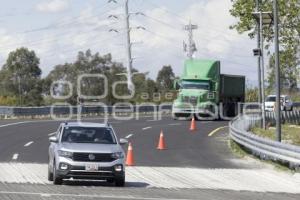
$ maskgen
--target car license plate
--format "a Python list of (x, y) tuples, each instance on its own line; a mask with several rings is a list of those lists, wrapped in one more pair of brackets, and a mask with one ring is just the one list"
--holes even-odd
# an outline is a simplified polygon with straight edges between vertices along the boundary
[(86, 164), (85, 169), (87, 171), (98, 171), (98, 165), (96, 164)]

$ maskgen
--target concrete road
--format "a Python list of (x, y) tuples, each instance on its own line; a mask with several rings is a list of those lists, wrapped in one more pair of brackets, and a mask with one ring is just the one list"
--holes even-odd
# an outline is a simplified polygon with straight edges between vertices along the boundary
[[(53, 186), (47, 179), (47, 163), (48, 139), (56, 130), (60, 122), (48, 120), (42, 121), (1, 121), (0, 126), (0, 199), (50, 199), (99, 199), (235, 199), (296, 199), (300, 192), (300, 176), (296, 174), (290, 174), (269, 169), (255, 162), (251, 162), (237, 158), (231, 153), (228, 147), (228, 131), (226, 127), (229, 122), (223, 121), (197, 121), (197, 129), (194, 133), (189, 131), (190, 121), (174, 121), (169, 117), (165, 117), (161, 120), (154, 120), (150, 117), (142, 117), (137, 120), (124, 121), (109, 119), (120, 138), (130, 136), (130, 140), (133, 144), (136, 167), (126, 167), (126, 188), (116, 188), (105, 182), (67, 182), (62, 186)], [(168, 150), (160, 151), (156, 149), (160, 132), (163, 130)], [(86, 121), (102, 122), (102, 119), (90, 119)], [(213, 131), (221, 127), (218, 131)]]

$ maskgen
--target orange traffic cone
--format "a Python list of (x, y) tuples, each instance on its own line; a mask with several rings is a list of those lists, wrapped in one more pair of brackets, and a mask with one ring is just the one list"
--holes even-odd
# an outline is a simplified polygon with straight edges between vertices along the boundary
[(129, 166), (133, 166), (134, 165), (134, 161), (133, 150), (132, 145), (133, 144), (129, 143), (128, 148), (126, 160), (126, 165)]
[(194, 118), (193, 116), (190, 127), (190, 131), (195, 131), (196, 129), (196, 123)]
[(165, 150), (166, 148), (165, 142), (164, 139), (163, 131), (161, 130), (160, 134), (159, 141), (157, 148), (159, 150)]

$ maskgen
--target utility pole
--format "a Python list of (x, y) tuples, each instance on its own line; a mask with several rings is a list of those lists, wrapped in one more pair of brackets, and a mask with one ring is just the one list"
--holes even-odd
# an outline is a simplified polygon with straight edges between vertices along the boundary
[(273, 0), (274, 18), (274, 34), (275, 54), (275, 66), (276, 86), (276, 137), (277, 141), (281, 142), (281, 114), (280, 95), (280, 72), (279, 53), (279, 48), (278, 29), (278, 4), (277, 0)]
[(22, 96), (21, 83), (21, 79), (20, 75), (17, 76), (18, 80), (18, 84), (19, 96), (19, 104), (21, 107), (22, 103)]
[[(262, 95), (261, 78), (261, 60), (259, 55), (257, 59), (257, 63), (258, 69), (257, 67), (258, 75), (258, 87), (259, 91), (258, 98), (259, 103), (261, 106), (263, 102), (262, 101)], [(261, 37), (260, 33), (261, 27), (260, 23), (257, 23), (257, 46), (258, 50), (260, 48), (261, 40), (260, 35)], [(260, 0), (256, 0), (256, 12), (259, 12), (260, 6)], [(263, 124), (264, 123), (260, 123), (261, 128)]]
[[(127, 75), (126, 73), (127, 79), (127, 86), (130, 93), (131, 94), (133, 94), (135, 90), (135, 87), (132, 81), (132, 76), (134, 75), (132, 72), (133, 59), (132, 56), (132, 45), (130, 33), (133, 28), (137, 29), (141, 29), (145, 30), (145, 28), (141, 26), (133, 27), (130, 26), (130, 17), (132, 14), (139, 15), (144, 15), (143, 13), (139, 12), (133, 13), (129, 13), (129, 0), (124, 0), (125, 19), (125, 23), (126, 41), (126, 50), (127, 58), (126, 60), (127, 66), (126, 65), (127, 70)], [(119, 33), (119, 31), (115, 29), (111, 29), (108, 31)], [(114, 15), (110, 15), (109, 18), (113, 18), (118, 19), (118, 17)], [(117, 3), (117, 0), (109, 0), (108, 3), (114, 2), (112, 3)]]
[(264, 45), (263, 28), (263, 15), (261, 10), (260, 12), (260, 28), (260, 32), (261, 48), (260, 46), (261, 52), (261, 57), (260, 55), (261, 61), (261, 90), (262, 112), (262, 125), (263, 129), (266, 129), (266, 125), (265, 108), (265, 92), (264, 75)]
[(129, 2), (129, 0), (125, 0), (125, 24), (126, 34), (127, 40), (126, 40), (127, 58), (127, 85), (128, 89), (130, 92), (131, 94), (134, 90), (134, 85), (132, 81), (132, 56), (131, 49), (132, 43), (131, 45), (130, 31), (129, 16), (130, 18), (128, 6)]
[(188, 46), (184, 41), (184, 50), (187, 54), (187, 56), (189, 59), (193, 59), (193, 56), (194, 54), (197, 50), (196, 45), (193, 39), (193, 30), (199, 29), (198, 28), (198, 26), (196, 25), (191, 24), (191, 20), (189, 24), (184, 26), (184, 30), (188, 31)]

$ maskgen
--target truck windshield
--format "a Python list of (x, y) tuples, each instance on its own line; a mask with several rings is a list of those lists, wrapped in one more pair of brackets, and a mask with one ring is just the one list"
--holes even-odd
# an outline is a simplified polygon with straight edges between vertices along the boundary
[[(269, 96), (266, 98), (266, 102), (276, 102), (276, 96)], [(280, 97), (280, 101), (283, 101), (285, 99), (282, 97)]]
[(102, 127), (98, 128), (90, 127), (66, 127), (63, 132), (62, 138), (61, 142), (74, 143), (87, 143), (116, 144), (116, 141), (111, 129)]
[(276, 97), (274, 96), (268, 96), (266, 99), (267, 102), (275, 102), (276, 101)]
[(209, 90), (209, 82), (205, 81), (182, 81), (181, 84), (181, 89), (198, 89)]

